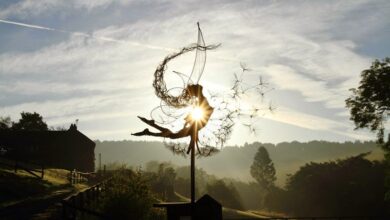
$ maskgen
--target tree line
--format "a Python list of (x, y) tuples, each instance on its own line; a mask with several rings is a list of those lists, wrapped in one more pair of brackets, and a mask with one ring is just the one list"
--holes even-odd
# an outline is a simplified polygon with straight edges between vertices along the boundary
[(352, 94), (345, 102), (350, 111), (350, 119), (355, 123), (356, 129), (367, 128), (377, 133), (377, 143), (385, 151), (385, 158), (381, 161), (370, 161), (365, 158), (369, 152), (338, 160), (319, 163), (312, 162), (304, 165), (295, 173), (289, 176), (285, 188), (276, 187), (274, 183), (276, 179), (274, 166), (265, 147), (259, 148), (251, 168), (251, 174), (258, 184), (265, 192), (262, 201), (262, 205), (271, 209), (280, 210), (295, 215), (338, 216), (390, 216), (390, 133), (386, 139), (386, 126), (387, 120), (390, 115), (390, 57), (382, 60), (374, 60), (369, 68), (361, 72), (361, 80), (358, 87), (350, 89)]
[(33, 113), (27, 112), (21, 112), (21, 118), (17, 121), (16, 122), (12, 121), (10, 117), (9, 116), (5, 117), (0, 117), (0, 130), (33, 130), (44, 131), (49, 130), (49, 128), (47, 124), (43, 121), (43, 117), (38, 113), (34, 112)]
[[(369, 153), (364, 153), (342, 159), (323, 162), (310, 162), (300, 167), (298, 171), (288, 176), (287, 184), (278, 187), (275, 183), (277, 170), (275, 168), (266, 148), (260, 145), (251, 165), (248, 169), (256, 181), (244, 182), (230, 178), (219, 178), (209, 174), (204, 169), (196, 168), (196, 194), (198, 198), (207, 193), (217, 200), (225, 207), (243, 210), (253, 209), (284, 213), (291, 216), (389, 216), (390, 204), (385, 198), (386, 189), (384, 184), (385, 178), (385, 161), (373, 161), (366, 159)], [(189, 166), (176, 166), (168, 162), (151, 161), (146, 164), (141, 173), (149, 188), (156, 197), (164, 201), (180, 201), (182, 196), (189, 198), (190, 194)], [(107, 169), (113, 169), (111, 165), (107, 165)]]
[(385, 183), (385, 177), (386, 167), (384, 161), (371, 161), (365, 158), (369, 153), (365, 153), (339, 160), (317, 163), (313, 162), (308, 163), (303, 166), (295, 173), (289, 176), (285, 187), (279, 187), (274, 184), (276, 177), (272, 161), (269, 156), (267, 151), (264, 147), (260, 147), (254, 158), (254, 161), (251, 167), (251, 173), (257, 183), (257, 187), (262, 189), (262, 194), (258, 201), (260, 208), (287, 213), (293, 216), (390, 216), (390, 202), (385, 199), (386, 192)]

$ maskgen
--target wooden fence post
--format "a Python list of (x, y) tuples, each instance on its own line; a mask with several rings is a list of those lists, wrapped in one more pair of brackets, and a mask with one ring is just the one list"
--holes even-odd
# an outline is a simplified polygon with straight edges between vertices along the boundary
[(61, 204), (62, 202), (62, 219), (69, 219), (68, 212), (67, 213), (68, 209), (66, 206), (67, 206), (66, 201), (62, 201)]
[(96, 196), (97, 200), (99, 200), (100, 192), (100, 185), (99, 183), (96, 187), (96, 191), (97, 193), (96, 195), (97, 197)]
[(99, 185), (96, 185), (95, 188), (95, 196), (96, 200), (98, 200), (99, 194)]
[(67, 219), (67, 214), (66, 201), (63, 201), (61, 202), (62, 206), (62, 219)]
[(77, 207), (76, 200), (76, 199), (73, 195), (71, 198), (71, 203), (73, 207), (72, 208), (72, 219), (76, 219), (77, 214), (77, 210), (74, 208)]
[[(84, 201), (85, 201), (84, 197), (84, 193), (82, 192), (80, 192), (78, 198), (79, 196), (79, 207), (83, 209), (84, 207)], [(85, 218), (84, 217), (84, 211), (82, 211), (81, 214), (81, 219)]]
[(90, 202), (89, 199), (90, 201), (89, 194), (89, 190), (88, 188), (85, 192), (84, 190), (85, 196), (85, 204), (88, 206)]
[(15, 163), (14, 172), (17, 173), (18, 162), (15, 158)]
[(72, 174), (72, 184), (76, 184), (75, 176), (75, 172), (73, 169)]
[(44, 177), (44, 166), (42, 163), (41, 168), (41, 179), (45, 178)]

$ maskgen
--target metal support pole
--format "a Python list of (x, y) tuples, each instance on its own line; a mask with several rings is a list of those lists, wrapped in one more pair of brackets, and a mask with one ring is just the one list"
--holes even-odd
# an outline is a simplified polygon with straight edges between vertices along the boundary
[(195, 203), (195, 139), (194, 141), (192, 137), (191, 139), (190, 145), (191, 149), (191, 165), (190, 170), (191, 168), (191, 204), (194, 205)]
[(99, 170), (101, 173), (101, 153), (99, 153)]

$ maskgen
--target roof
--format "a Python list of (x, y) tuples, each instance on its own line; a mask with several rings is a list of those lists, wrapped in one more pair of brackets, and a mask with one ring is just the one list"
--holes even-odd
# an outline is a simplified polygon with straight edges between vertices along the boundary
[(18, 130), (20, 131), (12, 130), (0, 130), (0, 145), (22, 145), (41, 144), (50, 143), (73, 142), (80, 142), (87, 145), (95, 146), (94, 142), (82, 133), (76, 129), (71, 129), (63, 131), (54, 131), (50, 130), (46, 131), (36, 131)]
[(220, 206), (221, 206), (221, 204), (209, 195), (207, 194), (205, 194), (205, 195), (201, 197), (201, 198), (196, 201), (196, 204), (200, 205), (204, 204), (207, 205), (212, 204), (216, 204)]

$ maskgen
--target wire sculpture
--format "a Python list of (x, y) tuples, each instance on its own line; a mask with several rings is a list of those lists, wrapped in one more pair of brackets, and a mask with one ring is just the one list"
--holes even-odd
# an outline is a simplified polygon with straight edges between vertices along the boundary
[[(267, 108), (256, 106), (249, 108), (244, 108), (241, 103), (245, 102), (244, 96), (248, 96), (248, 93), (256, 93), (262, 103), (265, 94), (273, 89), (260, 77), (258, 83), (253, 85), (248, 83), (244, 80), (244, 75), (251, 70), (244, 63), (240, 63), (241, 70), (241, 74), (234, 74), (234, 80), (233, 85), (229, 90), (222, 93), (210, 93), (209, 102), (204, 93), (203, 88), (199, 83), (204, 71), (207, 56), (205, 51), (215, 49), (221, 45), (206, 45), (198, 22), (198, 36), (197, 43), (183, 48), (179, 51), (165, 57), (155, 70), (153, 85), (156, 96), (161, 99), (161, 104), (150, 112), (150, 120), (143, 117), (138, 116), (139, 119), (148, 125), (158, 130), (158, 132), (152, 132), (147, 128), (140, 132), (131, 134), (137, 136), (152, 136), (163, 137), (165, 145), (176, 154), (184, 156), (190, 153), (191, 149), (196, 146), (198, 157), (212, 155), (219, 151), (224, 145), (231, 135), (234, 126), (238, 120), (253, 133), (256, 133), (255, 124), (260, 113), (266, 110), (273, 111), (274, 107), (270, 104)], [(164, 77), (166, 73), (168, 63), (178, 57), (194, 50), (196, 53), (192, 71), (189, 76), (183, 73), (173, 71), (182, 81), (183, 86), (168, 89)], [(186, 137), (191, 137), (190, 145), (188, 146), (183, 143), (171, 141)], [(193, 114), (195, 109), (200, 109), (202, 115), (199, 120), (193, 118)], [(177, 132), (171, 131), (176, 127), (180, 119), (184, 120), (184, 124)], [(179, 95), (173, 95), (172, 90), (179, 90)], [(164, 139), (170, 139), (169, 143)]]
[[(233, 86), (227, 93), (211, 95), (210, 100), (213, 104), (211, 106), (203, 91), (203, 87), (198, 83), (203, 74), (206, 61), (206, 51), (217, 48), (220, 45), (210, 45), (206, 46), (204, 40), (202, 32), (198, 22), (198, 40), (196, 44), (185, 47), (177, 52), (167, 56), (158, 66), (154, 74), (154, 79), (153, 86), (155, 90), (155, 94), (161, 99), (161, 104), (151, 112), (151, 120), (138, 116), (139, 119), (148, 125), (158, 130), (158, 132), (152, 132), (147, 128), (140, 132), (133, 133), (132, 135), (139, 136), (154, 136), (166, 138), (173, 140), (188, 137), (190, 138), (190, 142), (187, 148), (182, 143), (164, 142), (168, 148), (177, 154), (184, 155), (191, 153), (191, 214), (194, 218), (195, 190), (195, 155), (202, 156), (209, 156), (219, 151), (218, 145), (221, 149), (230, 135), (237, 119), (243, 120), (244, 117), (248, 117), (249, 121), (241, 123), (249, 128), (251, 132), (256, 132), (253, 124), (261, 108), (255, 106), (250, 112), (246, 112), (241, 105), (245, 95), (251, 91), (256, 91), (262, 99), (265, 93), (273, 89), (268, 89), (268, 84), (263, 82), (261, 76), (258, 83), (254, 85), (247, 84), (243, 79), (244, 73), (250, 70), (246, 67), (244, 63), (241, 63), (242, 72), (240, 76), (235, 74), (235, 80)], [(176, 71), (173, 72), (182, 79), (183, 85), (178, 96), (172, 95), (171, 92), (174, 88), (168, 89), (164, 80), (164, 75), (167, 68), (167, 63), (177, 57), (193, 50), (197, 50), (191, 74), (186, 82), (185, 78), (187, 75)], [(184, 124), (178, 132), (174, 132), (166, 126), (172, 126), (176, 121), (184, 117)], [(156, 110), (160, 110), (159, 121), (152, 115)], [(273, 110), (270, 104), (269, 110)]]

